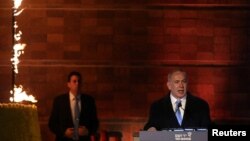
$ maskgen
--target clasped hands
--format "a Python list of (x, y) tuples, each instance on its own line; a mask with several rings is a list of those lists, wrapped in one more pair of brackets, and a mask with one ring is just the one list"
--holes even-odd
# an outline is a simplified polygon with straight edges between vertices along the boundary
[[(89, 133), (88, 129), (84, 126), (80, 126), (78, 129), (79, 136), (85, 136), (89, 134)], [(65, 134), (65, 137), (69, 138), (73, 138), (74, 132), (74, 128), (67, 128), (65, 131), (64, 136)]]

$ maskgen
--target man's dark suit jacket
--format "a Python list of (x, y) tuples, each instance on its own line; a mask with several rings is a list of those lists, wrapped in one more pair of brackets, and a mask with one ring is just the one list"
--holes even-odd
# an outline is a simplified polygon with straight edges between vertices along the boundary
[(144, 127), (144, 131), (151, 127), (155, 127), (158, 130), (170, 129), (175, 128), (208, 128), (208, 125), (209, 127), (211, 121), (210, 116), (210, 112), (208, 103), (205, 101), (188, 93), (186, 99), (186, 106), (184, 110), (184, 115), (181, 127), (180, 125), (179, 125), (172, 106), (170, 96), (170, 92), (168, 95), (157, 101), (152, 104), (150, 110), (149, 117), (148, 121)]
[[(49, 121), (49, 127), (52, 132), (56, 135), (56, 141), (71, 141), (73, 140), (64, 137), (64, 133), (67, 128), (73, 128), (74, 126), (71, 111), (70, 104), (69, 93), (67, 93), (56, 97), (53, 102), (53, 106), (51, 114)], [(95, 134), (97, 130), (99, 125), (99, 120), (98, 122), (96, 107), (94, 99), (90, 96), (85, 94), (81, 94), (81, 112), (80, 117), (79, 126), (86, 126), (86, 127), (89, 131), (89, 135), (94, 134)], [(90, 136), (81, 136), (79, 141), (90, 141)]]

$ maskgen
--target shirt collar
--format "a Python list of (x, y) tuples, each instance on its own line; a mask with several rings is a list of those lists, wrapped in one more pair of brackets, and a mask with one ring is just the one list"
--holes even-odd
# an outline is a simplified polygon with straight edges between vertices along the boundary
[[(74, 100), (75, 96), (70, 92), (69, 93), (70, 100)], [(78, 93), (77, 98), (81, 99), (79, 98), (81, 97), (80, 94), (79, 95)]]
[[(172, 93), (170, 93), (170, 96), (171, 102), (173, 106), (174, 108), (176, 104), (175, 104), (178, 99), (174, 97)], [(184, 97), (180, 99), (181, 101), (181, 105), (182, 103), (183, 108), (185, 108), (186, 102), (186, 97), (188, 96), (184, 96)]]

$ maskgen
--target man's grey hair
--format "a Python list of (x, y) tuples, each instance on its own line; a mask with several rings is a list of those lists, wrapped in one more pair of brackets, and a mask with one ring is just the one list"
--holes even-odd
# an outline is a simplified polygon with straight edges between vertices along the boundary
[(168, 82), (170, 82), (174, 73), (179, 72), (183, 73), (187, 80), (188, 80), (187, 75), (187, 73), (182, 69), (178, 68), (176, 69), (175, 69), (168, 74)]

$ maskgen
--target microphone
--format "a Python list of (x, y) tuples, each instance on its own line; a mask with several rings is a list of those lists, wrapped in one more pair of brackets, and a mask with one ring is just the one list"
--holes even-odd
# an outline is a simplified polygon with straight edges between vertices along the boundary
[(181, 102), (179, 102), (177, 106), (178, 110), (180, 108), (184, 111), (185, 110), (182, 106)]
[(178, 108), (182, 107), (182, 105), (180, 101), (177, 106)]

